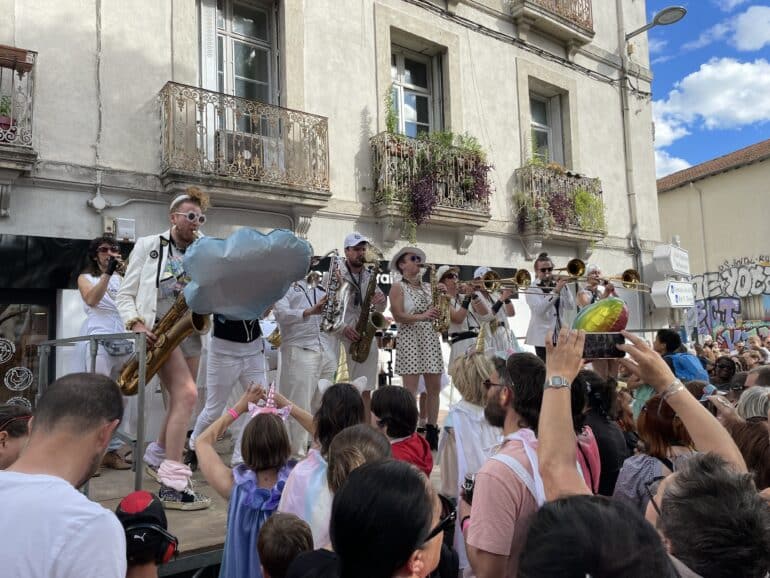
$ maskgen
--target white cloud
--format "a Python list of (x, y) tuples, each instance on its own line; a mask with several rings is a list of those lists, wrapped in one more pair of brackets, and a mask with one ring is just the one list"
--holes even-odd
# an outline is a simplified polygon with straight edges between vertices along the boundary
[(726, 40), (739, 51), (754, 51), (762, 49), (765, 45), (770, 44), (770, 6), (757, 6), (749, 6), (744, 12), (718, 23), (702, 32), (696, 40), (685, 43), (681, 48), (685, 51), (693, 51), (720, 41)]
[(748, 0), (712, 0), (712, 3), (718, 6), (722, 11), (729, 12), (733, 10), (738, 6), (746, 2)]
[(733, 25), (731, 21), (727, 21), (719, 23), (704, 31), (700, 35), (696, 40), (686, 43), (681, 47), (685, 50), (690, 51), (702, 48), (727, 37), (733, 30)]
[(657, 101), (653, 103), (653, 110), (655, 134), (655, 146), (663, 148), (669, 146), (675, 141), (690, 134), (690, 133), (684, 125), (683, 121), (672, 115), (664, 115), (661, 111), (662, 101)]
[(743, 13), (737, 16), (733, 22), (734, 28), (734, 33), (731, 39), (731, 43), (740, 51), (754, 51), (762, 49), (764, 46), (770, 44), (770, 6), (751, 6)]
[(656, 177), (658, 179), (670, 174), (690, 167), (692, 165), (684, 159), (677, 157), (670, 156), (666, 151), (656, 150), (655, 153)]
[(770, 92), (770, 63), (764, 59), (758, 59), (751, 62), (741, 62), (731, 58), (713, 58), (676, 84), (665, 100), (655, 101), (655, 113), (663, 123), (673, 127), (668, 134), (664, 132), (662, 138), (669, 138), (670, 143), (684, 135), (680, 129), (700, 125), (708, 129), (730, 129), (770, 121), (770, 99), (766, 97)]
[(661, 39), (654, 37), (649, 37), (648, 42), (649, 53), (652, 55), (661, 53), (668, 43), (668, 40)]

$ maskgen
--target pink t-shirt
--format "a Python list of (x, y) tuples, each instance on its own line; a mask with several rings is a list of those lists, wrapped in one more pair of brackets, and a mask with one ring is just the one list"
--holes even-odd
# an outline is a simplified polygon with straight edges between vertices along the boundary
[[(515, 473), (506, 464), (490, 459), (484, 463), (476, 478), (470, 522), (467, 532), (467, 544), (490, 553), (509, 557), (505, 578), (517, 578), (519, 557), (524, 545), (530, 522), (538, 507), (535, 498)], [(516, 460), (532, 475), (533, 473), (521, 442), (516, 439), (505, 442), (499, 453), (509, 456)]]

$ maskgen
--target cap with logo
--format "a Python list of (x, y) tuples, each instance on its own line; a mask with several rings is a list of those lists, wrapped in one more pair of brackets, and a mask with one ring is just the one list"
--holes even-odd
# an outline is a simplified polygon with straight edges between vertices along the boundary
[(362, 243), (371, 243), (370, 239), (358, 232), (352, 232), (345, 237), (344, 244), (344, 249), (357, 246)]

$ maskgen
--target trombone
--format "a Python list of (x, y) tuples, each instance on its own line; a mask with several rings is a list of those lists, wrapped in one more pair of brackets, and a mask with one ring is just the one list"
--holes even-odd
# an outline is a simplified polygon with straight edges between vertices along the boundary
[(531, 286), (532, 278), (530, 273), (525, 269), (519, 269), (514, 277), (503, 278), (495, 271), (489, 271), (482, 276), (481, 279), (465, 280), (459, 282), (469, 284), (476, 286), (482, 285), (485, 290), (489, 292), (495, 292), (503, 288), (508, 288), (518, 292), (525, 292)]
[(651, 286), (641, 282), (641, 278), (639, 272), (632, 268), (630, 268), (623, 271), (620, 275), (604, 278), (600, 278), (600, 281), (606, 282), (617, 281), (621, 281), (623, 288), (636, 291), (645, 292), (651, 292)]
[(578, 258), (572, 258), (568, 263), (566, 267), (558, 268), (554, 269), (554, 271), (566, 271), (568, 274), (568, 276), (571, 280), (576, 279), (585, 279), (586, 266), (584, 261)]

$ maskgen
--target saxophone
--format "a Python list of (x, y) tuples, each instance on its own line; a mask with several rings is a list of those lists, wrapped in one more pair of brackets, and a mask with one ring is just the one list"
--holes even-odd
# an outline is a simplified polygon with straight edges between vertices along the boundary
[[(182, 292), (169, 310), (154, 326), (152, 331), (158, 338), (153, 347), (147, 350), (146, 359), (145, 383), (149, 382), (168, 358), (171, 353), (183, 340), (194, 332), (204, 334), (209, 331), (211, 323), (210, 315), (202, 315), (190, 311)], [(139, 378), (138, 373), (139, 362), (135, 354), (122, 368), (117, 381), (123, 394), (127, 396), (137, 394)]]
[(431, 293), (432, 302), (431, 306), (439, 311), (440, 316), (432, 321), (432, 326), (434, 330), (440, 333), (444, 333), (448, 331), (451, 320), (450, 313), (450, 304), (448, 296), (438, 288), (438, 282), (436, 269), (435, 265), (429, 264)]
[(322, 309), (321, 314), (320, 328), (322, 332), (331, 333), (335, 332), (341, 328), (345, 315), (345, 309), (347, 302), (348, 283), (341, 279), (340, 270), (343, 259), (340, 258), (337, 250), (327, 253), (333, 255), (330, 265), (326, 290), (326, 301)]
[(372, 341), (376, 330), (387, 328), (387, 322), (384, 316), (373, 309), (372, 300), (375, 293), (377, 282), (377, 276), (380, 270), (379, 263), (382, 253), (377, 249), (370, 245), (365, 254), (365, 261), (372, 264), (369, 270), (370, 276), (365, 295), (362, 302), (360, 315), (355, 328), (360, 336), (359, 340), (351, 344), (349, 351), (351, 358), (358, 363), (363, 363), (369, 356)]

